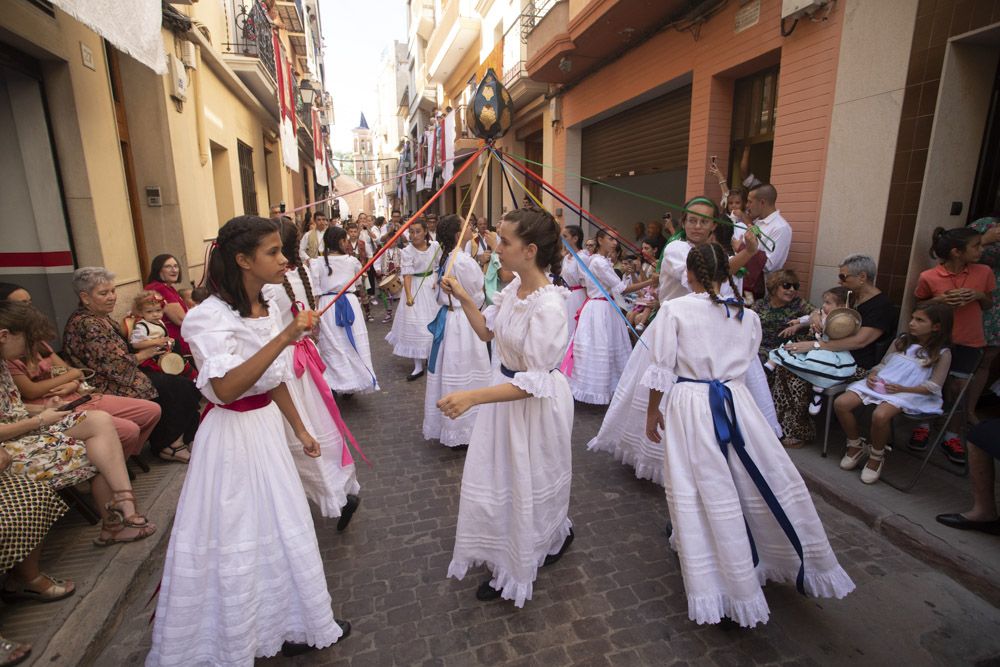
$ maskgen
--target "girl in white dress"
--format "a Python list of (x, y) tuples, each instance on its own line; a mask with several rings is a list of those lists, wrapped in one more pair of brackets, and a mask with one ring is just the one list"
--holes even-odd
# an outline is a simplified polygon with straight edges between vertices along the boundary
[[(867, 455), (868, 461), (861, 473), (861, 481), (869, 485), (878, 482), (883, 467), (887, 445), (891, 437), (893, 419), (902, 412), (910, 414), (942, 414), (942, 391), (953, 359), (948, 346), (953, 323), (953, 307), (942, 304), (927, 304), (913, 309), (907, 332), (901, 335), (890, 348), (880, 363), (869, 371), (867, 378), (851, 384), (834, 402), (834, 408), (847, 437), (847, 450), (839, 465), (843, 470), (854, 470)], [(853, 413), (861, 405), (877, 405), (871, 417), (870, 443), (861, 437), (858, 422)]]
[[(618, 307), (615, 302), (609, 302), (602, 291), (589, 276), (585, 280), (587, 299), (578, 313), (576, 329), (569, 349), (561, 367), (568, 375), (573, 396), (578, 401), (594, 404), (609, 404), (631, 352), (631, 344), (626, 324), (617, 311)], [(610, 258), (618, 247), (618, 241), (602, 229), (597, 232), (598, 252), (589, 261), (590, 272), (613, 298), (619, 296), (629, 286), (628, 281), (618, 277), (613, 268)]]
[[(479, 407), (473, 408), (457, 419), (449, 419), (443, 416), (436, 404), (443, 395), (463, 390), (479, 389), (491, 385), (492, 372), (487, 345), (477, 335), (457, 301), (439, 288), (436, 301), (440, 309), (431, 324), (435, 340), (429, 357), (424, 410), (423, 435), (425, 439), (438, 439), (444, 446), (455, 447), (469, 444)], [(455, 243), (462, 224), (458, 215), (447, 215), (439, 221), (437, 231), (442, 254), (438, 267), (438, 276), (443, 275), (452, 253), (457, 253), (450, 277), (455, 277), (479, 310), (484, 300), (484, 278), (480, 266), (471, 256), (460, 250), (461, 242)]]
[(199, 368), (198, 387), (211, 405), (198, 429), (167, 552), (147, 665), (210, 665), (251, 666), (256, 658), (329, 646), (350, 632), (350, 624), (334, 619), (309, 506), (286, 442), (283, 420), (287, 420), (309, 456), (320, 456), (320, 446), (305, 428), (285, 384), (291, 374), (289, 347), (310, 328), (310, 313), (302, 312), (282, 330), (277, 307), (262, 300), (262, 286), (282, 281), (286, 267), (276, 223), (253, 215), (231, 219), (219, 230), (218, 243), (209, 260), (207, 284), (213, 295), (187, 314), (182, 328)]
[[(566, 303), (567, 307), (569, 334), (571, 339), (575, 332), (577, 315), (587, 298), (584, 273), (580, 268), (576, 258), (571, 254), (566, 252), (562, 260), (560, 275), (570, 293)], [(586, 262), (590, 255), (583, 250), (583, 232), (580, 226), (574, 225), (567, 225), (562, 228), (561, 236), (573, 246), (581, 260)]]
[[(662, 444), (651, 441), (644, 432), (649, 392), (640, 382), (651, 361), (652, 331), (660, 320), (656, 317), (633, 349), (598, 434), (587, 444), (588, 450), (608, 452), (623, 463), (632, 466), (638, 479), (647, 479), (662, 486), (664, 451)], [(698, 197), (685, 203), (684, 231), (686, 239), (673, 240), (664, 254), (660, 269), (659, 294), (665, 295), (660, 306), (691, 292), (687, 280), (686, 257), (692, 248), (709, 243), (714, 233), (718, 208), (709, 198)], [(758, 363), (750, 365), (746, 380), (759, 407), (779, 436), (780, 429), (762, 366)], [(747, 239), (747, 249), (729, 258), (730, 271), (734, 273), (752, 257), (757, 247), (756, 236)], [(727, 283), (721, 286), (720, 296), (727, 299), (737, 295)], [(713, 345), (710, 332), (702, 335), (709, 347)]]
[(557, 369), (568, 341), (565, 302), (567, 289), (550, 284), (547, 273), (560, 259), (559, 228), (552, 216), (539, 210), (521, 209), (506, 213), (501, 224), (498, 252), (504, 268), (518, 275), (483, 313), (454, 276), (444, 281), (444, 289), (460, 301), (472, 327), (483, 340), (492, 340), (502, 365), (494, 371), (494, 386), (448, 394), (437, 404), (446, 417), (456, 418), (475, 406), (481, 405), (464, 465), (455, 547), (447, 575), (462, 579), (470, 567), (486, 563), (492, 577), (480, 585), (476, 597), (484, 601), (504, 597), (520, 607), (531, 598), (538, 567), (556, 562), (573, 540), (572, 525), (568, 517), (571, 479), (571, 435), (574, 405), (567, 380)]
[[(665, 442), (664, 482), (687, 597), (689, 618), (697, 623), (718, 623), (725, 615), (745, 628), (768, 621), (769, 609), (761, 587), (768, 581), (794, 581), (800, 592), (813, 596), (842, 598), (855, 586), (838, 563), (801, 477), (760, 411), (743, 379), (751, 362), (757, 363), (761, 334), (759, 317), (737, 300), (719, 298), (719, 286), (730, 281), (727, 257), (721, 246), (707, 243), (689, 251), (687, 279), (693, 293), (671, 301), (660, 310), (652, 339), (653, 359), (642, 380), (650, 390), (646, 423), (647, 435), (653, 442)], [(658, 407), (669, 389), (664, 409)], [(706, 345), (705, 331), (713, 336)]]
[(435, 296), (436, 276), (432, 266), (440, 251), (437, 241), (429, 241), (427, 227), (423, 219), (418, 219), (408, 227), (410, 244), (401, 252), (401, 273), (403, 278), (405, 301), (398, 309), (390, 331), (385, 338), (393, 347), (393, 355), (414, 359), (414, 369), (407, 378), (408, 382), (415, 380), (424, 375), (424, 362), (429, 356), (433, 338), (426, 326), (433, 320), (438, 308)]
[[(318, 347), (327, 367), (324, 373), (331, 390), (345, 394), (374, 392), (379, 389), (373, 368), (364, 311), (355, 292), (363, 289), (359, 278), (342, 297), (321, 317)], [(347, 233), (342, 227), (329, 227), (324, 235), (324, 254), (309, 261), (309, 272), (313, 285), (319, 294), (319, 309), (323, 309), (363, 267), (358, 259), (348, 254), (349, 244)]]
[[(306, 428), (320, 444), (326, 455), (316, 458), (304, 455), (289, 425), (285, 428), (290, 451), (299, 473), (307, 498), (317, 506), (324, 517), (339, 518), (337, 530), (344, 531), (360, 502), (356, 467), (345, 439), (354, 439), (341, 416), (335, 400), (323, 374), (326, 365), (311, 337), (305, 335), (293, 346), (293, 377), (286, 383), (295, 405)], [(264, 298), (275, 303), (284, 326), (290, 325), (298, 311), (316, 311), (315, 293), (307, 272), (296, 260), (289, 259), (282, 285), (267, 284), (263, 287)], [(291, 253), (298, 247), (298, 233), (294, 224), (285, 223), (280, 226), (285, 257), (297, 257)]]

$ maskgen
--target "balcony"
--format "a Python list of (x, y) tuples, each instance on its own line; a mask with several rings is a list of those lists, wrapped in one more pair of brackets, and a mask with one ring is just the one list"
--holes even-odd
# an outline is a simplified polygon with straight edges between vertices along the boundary
[(411, 0), (410, 7), (410, 25), (422, 39), (428, 40), (433, 32), (435, 23), (434, 16), (434, 4), (433, 0)]
[(286, 30), (293, 33), (304, 33), (306, 24), (306, 14), (301, 0), (277, 0), (274, 4), (276, 12)]
[(503, 42), (502, 81), (511, 96), (516, 108), (520, 107), (524, 104), (547, 92), (547, 84), (534, 81), (529, 77), (526, 65), (528, 49), (526, 43), (520, 37), (523, 23), (523, 19), (513, 23), (505, 34)]
[(480, 18), (469, 0), (443, 0), (441, 14), (428, 41), (425, 56), (428, 67), (428, 80), (435, 83), (445, 83), (468, 53), (478, 42), (480, 30)]
[(454, 149), (456, 155), (476, 150), (480, 146), (481, 142), (472, 132), (466, 121), (467, 105), (460, 105), (455, 109), (456, 117), (455, 123), (456, 129), (456, 137)]
[(410, 96), (408, 117), (412, 118), (420, 108), (428, 112), (432, 111), (437, 105), (436, 92), (435, 88), (428, 85), (427, 76), (427, 68), (426, 64), (416, 70), (414, 74), (414, 87), (415, 93)]
[(272, 41), (273, 25), (267, 15), (266, 11), (259, 0), (252, 0), (246, 4), (238, 3), (234, 8), (234, 41), (223, 44), (223, 60), (261, 103), (268, 109), (275, 108), (276, 90), (276, 60)]

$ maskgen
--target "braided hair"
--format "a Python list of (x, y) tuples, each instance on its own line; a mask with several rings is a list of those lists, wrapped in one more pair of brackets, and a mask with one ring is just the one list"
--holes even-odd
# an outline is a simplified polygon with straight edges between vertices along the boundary
[(343, 240), (347, 238), (347, 233), (342, 227), (336, 226), (331, 226), (324, 232), (324, 250), (323, 254), (324, 262), (327, 268), (328, 275), (332, 275), (332, 269), (329, 264), (328, 257), (331, 252), (338, 254), (343, 254), (340, 249), (340, 245)]
[[(308, 304), (310, 310), (316, 310), (315, 300), (310, 280), (306, 270), (299, 260), (298, 251), (300, 236), (298, 229), (294, 224), (286, 221), (282, 223), (280, 232), (282, 241), (282, 252), (288, 261), (289, 268), (296, 268), (306, 293)], [(287, 272), (283, 279), (283, 286), (291, 303), (295, 304), (296, 300), (293, 289), (287, 277)]]
[(267, 309), (267, 304), (261, 293), (249, 296), (244, 288), (242, 271), (236, 261), (237, 254), (253, 255), (264, 238), (279, 231), (278, 222), (250, 214), (233, 218), (220, 228), (215, 246), (209, 258), (206, 283), (209, 291), (237, 310), (242, 317), (250, 317), (252, 310), (252, 298), (256, 298), (258, 303)]
[[(687, 256), (686, 265), (687, 269), (692, 272), (699, 283), (704, 287), (713, 303), (724, 304), (725, 300), (716, 292), (714, 284), (728, 282), (734, 294), (738, 295), (739, 291), (730, 273), (728, 256), (722, 247), (717, 243), (708, 243), (693, 247)], [(737, 300), (739, 304), (739, 316), (741, 319), (745, 304), (742, 299), (737, 296)]]
[(444, 267), (449, 255), (455, 248), (458, 242), (458, 238), (461, 228), (461, 220), (457, 215), (451, 214), (443, 217), (438, 221), (437, 232), (437, 240), (441, 247), (441, 253), (439, 261), (439, 269)]

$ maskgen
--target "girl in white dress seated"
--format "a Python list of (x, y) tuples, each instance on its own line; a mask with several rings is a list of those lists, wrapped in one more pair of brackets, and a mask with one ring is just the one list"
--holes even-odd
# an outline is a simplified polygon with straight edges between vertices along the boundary
[[(951, 364), (951, 353), (948, 347), (953, 321), (952, 307), (941, 304), (926, 304), (913, 310), (906, 333), (897, 338), (879, 365), (871, 369), (867, 377), (850, 385), (847, 391), (835, 400), (834, 408), (847, 437), (847, 450), (839, 465), (843, 470), (854, 470), (867, 455), (868, 460), (861, 474), (861, 481), (869, 485), (878, 481), (884, 464), (886, 446), (890, 438), (893, 418), (900, 413), (936, 415), (942, 413), (942, 392)], [(862, 405), (876, 405), (871, 421), (870, 443), (861, 437), (854, 411)]]
[[(463, 390), (481, 389), (491, 384), (492, 372), (487, 345), (476, 334), (458, 301), (439, 288), (436, 299), (439, 309), (437, 315), (430, 324), (434, 340), (429, 358), (424, 410), (423, 435), (425, 439), (436, 439), (449, 448), (468, 445), (479, 408), (473, 408), (457, 419), (450, 419), (443, 416), (436, 404), (443, 395)], [(479, 264), (468, 254), (458, 249), (463, 245), (458, 237), (463, 223), (457, 215), (448, 215), (439, 220), (437, 232), (442, 254), (437, 269), (439, 277), (444, 274), (452, 254), (457, 254), (449, 277), (455, 277), (479, 310), (484, 300), (484, 277)]]
[[(365, 316), (356, 293), (364, 289), (359, 277), (321, 318), (318, 346), (327, 368), (324, 373), (331, 390), (347, 395), (373, 392), (379, 389), (373, 368)], [(349, 254), (349, 242), (347, 233), (342, 227), (330, 226), (324, 234), (324, 251), (322, 256), (311, 260), (308, 267), (311, 280), (318, 294), (318, 304), (321, 311), (362, 269), (360, 261)]]
[[(356, 467), (346, 440), (353, 441), (353, 437), (343, 420), (323, 373), (326, 365), (311, 337), (305, 335), (293, 345), (293, 376), (286, 384), (305, 427), (320, 444), (325, 455), (317, 458), (305, 455), (288, 423), (285, 429), (290, 451), (299, 473), (307, 498), (318, 507), (323, 517), (338, 518), (337, 531), (345, 530), (360, 502)], [(300, 264), (295, 251), (299, 246), (298, 232), (294, 224), (286, 222), (281, 225), (283, 253), (289, 260), (282, 285), (268, 284), (263, 289), (265, 298), (276, 303), (283, 327), (290, 325), (299, 311), (316, 311), (315, 292), (305, 268)]]
[(571, 435), (574, 405), (567, 380), (557, 369), (568, 341), (565, 302), (568, 291), (549, 282), (548, 272), (560, 260), (560, 228), (548, 212), (522, 208), (505, 214), (501, 224), (498, 252), (504, 268), (518, 275), (503, 291), (495, 294), (495, 302), (481, 313), (473, 299), (454, 276), (444, 281), (444, 290), (459, 301), (474, 330), (484, 341), (492, 340), (500, 362), (493, 376), (494, 386), (451, 393), (437, 404), (445, 416), (455, 418), (480, 405), (464, 466), (455, 547), (448, 574), (462, 580), (469, 568), (485, 563), (492, 575), (478, 587), (477, 598), (484, 601), (504, 597), (520, 607), (530, 599), (538, 568), (558, 561), (573, 539), (572, 525), (568, 517), (571, 479)]
[(405, 300), (403, 305), (398, 308), (390, 331), (385, 338), (393, 347), (394, 355), (414, 360), (414, 368), (407, 378), (409, 382), (424, 376), (424, 363), (430, 353), (432, 342), (432, 335), (426, 326), (433, 320), (438, 308), (435, 297), (436, 275), (433, 266), (439, 252), (438, 242), (429, 240), (427, 226), (423, 219), (417, 219), (408, 227), (410, 243), (401, 252), (401, 272), (403, 280)]
[[(665, 446), (664, 484), (687, 597), (689, 618), (699, 624), (720, 622), (725, 615), (745, 628), (768, 621), (769, 609), (761, 587), (768, 581), (794, 581), (799, 592), (813, 596), (842, 598), (855, 586), (838, 563), (803, 481), (742, 380), (750, 363), (759, 363), (760, 321), (756, 313), (744, 309), (741, 300), (720, 298), (720, 285), (730, 281), (728, 258), (720, 245), (707, 243), (689, 251), (687, 280), (693, 292), (663, 305), (651, 330), (652, 363), (642, 381), (650, 389), (646, 425), (648, 438)], [(670, 389), (663, 411), (659, 406), (664, 391)]]
[(618, 246), (618, 241), (602, 229), (597, 232), (598, 253), (589, 260), (588, 266), (591, 273), (603, 286), (604, 292), (588, 276), (585, 281), (587, 298), (576, 315), (576, 328), (571, 345), (561, 367), (568, 376), (574, 398), (581, 402), (606, 405), (610, 402), (630, 354), (631, 346), (627, 326), (615, 302), (606, 300), (605, 292), (613, 297), (620, 296), (630, 284), (615, 273), (611, 260)]
[(190, 463), (178, 504), (163, 573), (147, 665), (252, 665), (256, 657), (274, 656), (280, 649), (287, 655), (327, 647), (350, 633), (350, 624), (334, 619), (309, 506), (287, 445), (283, 421), (287, 420), (308, 456), (320, 456), (320, 446), (305, 427), (284, 383), (292, 376), (289, 347), (311, 328), (311, 312), (302, 312), (284, 329), (276, 306), (265, 302), (260, 291), (265, 284), (281, 284), (286, 264), (276, 222), (254, 216), (240, 216), (223, 225), (209, 261), (207, 283), (212, 295), (186, 316), (181, 330), (199, 366), (197, 385), (211, 405), (198, 429)]

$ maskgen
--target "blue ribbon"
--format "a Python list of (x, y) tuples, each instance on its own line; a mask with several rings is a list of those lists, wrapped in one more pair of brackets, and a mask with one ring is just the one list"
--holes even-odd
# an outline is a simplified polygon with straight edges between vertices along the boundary
[[(761, 472), (746, 450), (745, 443), (737, 421), (732, 393), (731, 389), (719, 380), (701, 380), (679, 377), (676, 382), (689, 382), (709, 385), (709, 399), (716, 438), (722, 452), (727, 461), (731, 445), (776, 520), (791, 543), (800, 560), (800, 566), (796, 580), (796, 587), (799, 593), (805, 595), (804, 584), (804, 553), (799, 537), (787, 516)], [(752, 553), (754, 567), (758, 565), (759, 559), (756, 547), (748, 524), (744, 518)]]
[[(341, 298), (334, 303), (335, 325), (344, 328), (351, 346), (360, 357), (360, 352), (356, 344), (352, 327), (355, 321), (355, 315), (350, 301), (346, 298)], [(377, 381), (372, 371), (366, 365), (366, 369), (369, 373), (372, 379), (373, 387), (377, 386)]]
[(726, 310), (727, 318), (731, 317), (729, 307), (732, 306), (738, 308), (737, 319), (742, 322), (745, 309), (744, 301), (737, 297), (732, 299), (732, 297), (721, 301)]
[(434, 374), (436, 367), (436, 363), (439, 349), (444, 337), (447, 315), (449, 310), (448, 306), (441, 306), (436, 316), (427, 326), (433, 337), (432, 345), (428, 361), (428, 372)]

